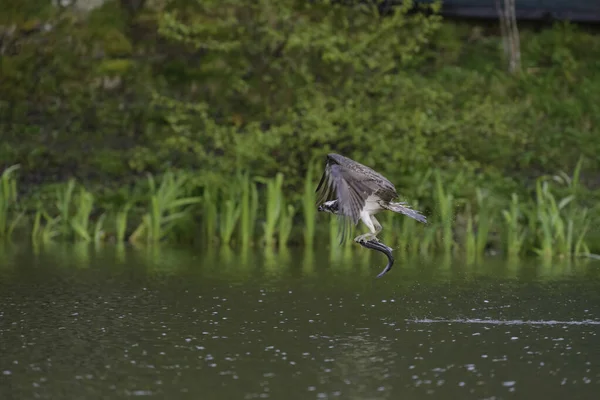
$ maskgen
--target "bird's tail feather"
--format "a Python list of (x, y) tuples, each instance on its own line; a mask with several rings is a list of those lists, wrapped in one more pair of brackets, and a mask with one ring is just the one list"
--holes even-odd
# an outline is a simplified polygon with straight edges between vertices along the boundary
[(426, 217), (419, 212), (410, 208), (406, 203), (391, 202), (384, 207), (391, 211), (403, 214), (416, 220), (423, 223), (427, 223)]

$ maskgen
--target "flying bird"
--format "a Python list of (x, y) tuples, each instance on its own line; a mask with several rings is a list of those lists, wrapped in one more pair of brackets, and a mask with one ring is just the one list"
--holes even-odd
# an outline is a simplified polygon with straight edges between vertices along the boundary
[(344, 243), (350, 233), (351, 224), (357, 225), (360, 219), (367, 227), (369, 232), (358, 236), (353, 240), (361, 244), (372, 241), (379, 241), (377, 237), (382, 227), (375, 217), (377, 213), (387, 210), (405, 215), (426, 224), (426, 217), (403, 202), (392, 202), (399, 197), (394, 186), (387, 178), (370, 168), (342, 155), (332, 153), (327, 155), (325, 170), (316, 190), (317, 196), (318, 211), (331, 213), (338, 216), (340, 223), (339, 227), (340, 244)]

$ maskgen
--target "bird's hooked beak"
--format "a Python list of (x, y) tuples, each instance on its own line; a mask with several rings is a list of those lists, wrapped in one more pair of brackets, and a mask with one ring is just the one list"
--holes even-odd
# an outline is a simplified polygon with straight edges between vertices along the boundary
[(323, 205), (319, 205), (318, 207), (318, 211), (320, 212), (325, 211)]

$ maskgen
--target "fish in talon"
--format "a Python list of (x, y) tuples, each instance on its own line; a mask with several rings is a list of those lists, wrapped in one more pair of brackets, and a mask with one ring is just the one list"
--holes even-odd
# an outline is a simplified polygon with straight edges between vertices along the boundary
[(357, 242), (361, 245), (366, 248), (378, 251), (384, 253), (388, 259), (388, 263), (381, 273), (377, 275), (377, 279), (381, 277), (391, 270), (395, 260), (392, 254), (393, 249), (381, 242), (375, 239), (368, 241), (363, 241)]

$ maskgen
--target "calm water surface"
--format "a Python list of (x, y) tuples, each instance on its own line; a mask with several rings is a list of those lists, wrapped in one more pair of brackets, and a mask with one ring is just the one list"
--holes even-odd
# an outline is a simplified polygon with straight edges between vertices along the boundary
[(360, 248), (351, 255), (332, 257), (329, 252), (245, 253), (224, 250), (181, 249), (139, 250), (62, 245), (36, 252), (26, 246), (0, 246), (0, 399), (120, 398), (134, 396), (176, 399), (422, 399), (598, 399), (600, 387), (600, 265), (592, 263), (577, 265), (543, 265), (534, 261), (517, 265), (491, 259), (471, 266), (456, 260), (426, 260), (398, 261), (393, 270), (382, 279), (374, 279), (384, 265), (385, 258)]

